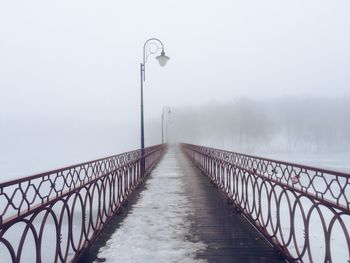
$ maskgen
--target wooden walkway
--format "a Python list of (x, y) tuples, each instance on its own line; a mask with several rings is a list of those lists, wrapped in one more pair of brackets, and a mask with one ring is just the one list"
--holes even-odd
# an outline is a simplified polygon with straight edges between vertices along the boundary
[[(225, 199), (214, 186), (210, 183), (209, 179), (200, 172), (186, 157), (179, 149), (171, 149), (173, 155), (174, 153), (183, 173), (182, 180), (184, 180), (186, 197), (191, 201), (191, 206), (193, 210), (190, 216), (191, 226), (187, 238), (189, 241), (206, 243), (206, 249), (198, 251), (196, 258), (208, 261), (206, 262), (239, 263), (267, 262), (271, 263), (284, 262), (276, 257), (271, 246), (265, 240), (246, 220), (229, 205)], [(120, 224), (132, 210), (138, 199), (143, 187), (130, 198), (128, 205), (123, 211), (122, 215), (117, 215), (115, 220), (109, 225), (101, 236), (90, 250), (90, 254), (85, 257), (81, 262), (104, 262), (104, 258), (98, 259), (96, 257), (99, 247), (103, 247), (114, 231), (118, 231)], [(164, 158), (168, 158), (166, 154)], [(169, 262), (172, 262), (170, 258)]]

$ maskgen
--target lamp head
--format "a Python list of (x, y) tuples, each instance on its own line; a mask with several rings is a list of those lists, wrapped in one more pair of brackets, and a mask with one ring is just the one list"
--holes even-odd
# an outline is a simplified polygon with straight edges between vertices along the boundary
[(158, 61), (160, 65), (160, 66), (164, 67), (170, 58), (167, 56), (165, 54), (164, 49), (161, 53), (161, 55), (156, 57), (156, 58)]

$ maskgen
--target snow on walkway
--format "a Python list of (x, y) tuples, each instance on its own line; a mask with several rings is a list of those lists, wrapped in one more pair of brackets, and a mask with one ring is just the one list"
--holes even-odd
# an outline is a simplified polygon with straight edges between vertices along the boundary
[(194, 259), (198, 250), (206, 249), (206, 245), (200, 242), (192, 242), (186, 239), (186, 235), (189, 235), (191, 224), (189, 218), (192, 214), (191, 204), (186, 196), (184, 183), (182, 179), (185, 175), (177, 160), (175, 149), (169, 149), (168, 153), (163, 158), (146, 182), (146, 189), (141, 192), (139, 199), (121, 225), (112, 236), (105, 246), (99, 250), (98, 258), (105, 258), (107, 263), (122, 262), (206, 262), (206, 261)]

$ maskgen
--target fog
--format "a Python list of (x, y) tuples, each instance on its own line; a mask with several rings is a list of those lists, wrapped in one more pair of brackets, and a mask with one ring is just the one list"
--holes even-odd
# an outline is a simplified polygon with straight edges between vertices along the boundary
[(145, 100), (146, 146), (161, 142), (160, 120), (162, 106), (171, 106), (172, 114), (167, 117), (169, 139), (173, 142), (184, 141), (251, 153), (288, 152), (346, 152), (349, 145), (349, 109), (347, 102), (350, 95), (350, 16), (350, 2), (346, 0), (330, 1), (323, 0), (297, 1), (258, 0), (184, 1), (160, 0), (140, 1), (43, 1), (1, 1), (0, 2), (0, 180), (17, 177), (138, 148), (140, 144), (140, 66), (143, 44), (149, 37), (157, 37), (164, 42), (166, 54), (171, 58), (165, 68), (159, 67), (153, 56), (146, 64)]
[(206, 105), (195, 108), (181, 108), (172, 113), (168, 133), (169, 141), (181, 141), (234, 150), (245, 153), (276, 152), (283, 153), (287, 152), (304, 154), (349, 153), (350, 139), (350, 110), (349, 97), (335, 99), (304, 97), (283, 97), (269, 100), (257, 100), (240, 98), (228, 103), (211, 102)]

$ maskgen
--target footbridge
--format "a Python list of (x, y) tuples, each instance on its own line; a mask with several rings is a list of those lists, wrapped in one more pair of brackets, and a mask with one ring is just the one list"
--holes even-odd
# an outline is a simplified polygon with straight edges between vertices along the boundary
[(195, 145), (185, 144), (170, 147), (162, 144), (15, 180), (0, 183), (0, 262), (49, 262), (234, 262), (350, 262), (350, 175), (342, 173)]

